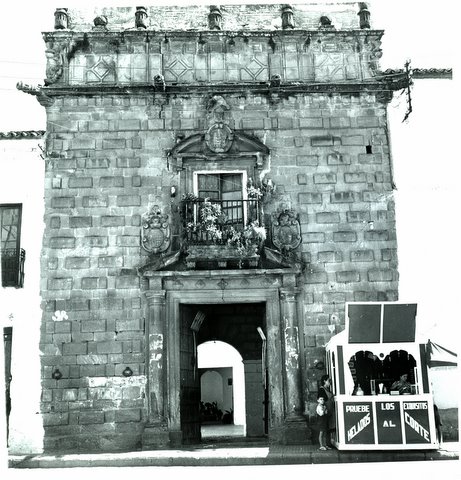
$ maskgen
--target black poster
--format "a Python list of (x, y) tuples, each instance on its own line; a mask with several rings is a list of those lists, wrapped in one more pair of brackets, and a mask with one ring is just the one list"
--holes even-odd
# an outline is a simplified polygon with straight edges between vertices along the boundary
[(431, 443), (429, 420), (428, 401), (414, 401), (412, 402), (403, 402), (403, 410), (406, 439), (406, 443), (408, 444)]
[(376, 417), (378, 436), (378, 444), (402, 444), (402, 430), (400, 412), (400, 402), (376, 402)]
[(344, 412), (345, 434), (345, 440), (346, 444), (375, 444), (374, 435), (372, 403), (370, 402), (347, 402), (343, 404)]

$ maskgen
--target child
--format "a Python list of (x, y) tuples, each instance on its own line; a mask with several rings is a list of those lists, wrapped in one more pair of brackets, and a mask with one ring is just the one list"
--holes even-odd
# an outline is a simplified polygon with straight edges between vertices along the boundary
[(327, 413), (328, 413), (327, 409), (325, 405), (325, 401), (324, 397), (318, 397), (318, 404), (316, 409), (317, 419), (317, 424), (319, 431), (319, 442), (320, 446), (319, 450), (326, 450), (330, 448), (326, 444), (327, 433), (328, 429), (328, 418)]

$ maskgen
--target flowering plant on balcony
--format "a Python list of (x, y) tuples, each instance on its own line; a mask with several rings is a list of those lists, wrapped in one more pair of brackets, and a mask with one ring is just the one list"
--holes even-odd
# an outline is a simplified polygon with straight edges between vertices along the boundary
[(234, 246), (239, 254), (242, 256), (249, 256), (256, 255), (266, 239), (266, 231), (265, 227), (259, 225), (259, 221), (254, 221), (245, 226), (244, 231), (238, 231), (231, 227), (230, 226), (229, 232), (228, 245)]
[[(210, 202), (209, 198), (205, 198), (203, 202), (200, 203), (200, 208), (198, 212), (198, 221), (187, 222), (185, 228), (187, 234), (193, 234), (197, 236), (202, 240), (209, 240), (214, 243), (219, 243), (222, 239), (223, 232), (222, 227), (226, 221), (226, 216), (221, 209), (221, 205)], [(183, 200), (188, 201), (198, 201), (197, 197), (189, 193), (188, 195), (184, 196)]]

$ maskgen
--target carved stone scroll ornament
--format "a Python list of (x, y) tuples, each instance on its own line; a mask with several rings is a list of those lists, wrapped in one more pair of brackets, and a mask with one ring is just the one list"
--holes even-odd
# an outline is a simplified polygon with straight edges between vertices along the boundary
[(272, 214), (273, 218), (272, 225), (272, 240), (275, 247), (282, 252), (289, 252), (297, 248), (301, 242), (301, 233), (300, 224), (295, 213), (291, 210), (285, 209), (286, 210), (275, 212), (277, 213)]
[(142, 222), (142, 241), (141, 239), (142, 246), (147, 252), (156, 254), (164, 252), (170, 247), (171, 239), (170, 226), (168, 222), (168, 215), (161, 213), (160, 208), (155, 204), (147, 213), (143, 215)]

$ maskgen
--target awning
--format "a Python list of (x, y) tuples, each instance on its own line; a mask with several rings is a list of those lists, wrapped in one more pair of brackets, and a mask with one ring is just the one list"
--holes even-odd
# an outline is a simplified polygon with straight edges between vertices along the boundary
[(429, 340), (427, 344), (426, 352), (427, 356), (427, 363), (429, 367), (453, 366), (457, 366), (457, 354)]

